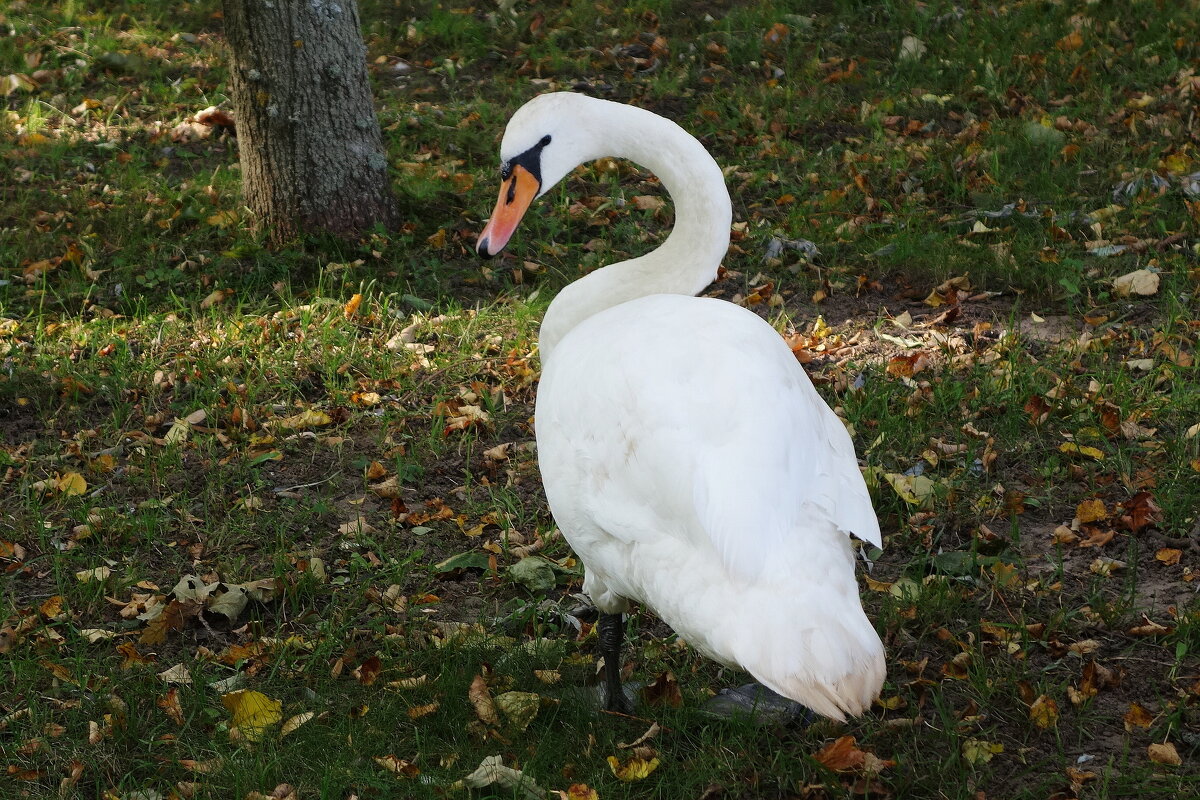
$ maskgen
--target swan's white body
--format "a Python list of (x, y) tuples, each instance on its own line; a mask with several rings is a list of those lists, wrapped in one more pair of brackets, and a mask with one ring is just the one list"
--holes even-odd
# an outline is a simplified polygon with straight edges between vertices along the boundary
[(627, 157), (655, 171), (676, 203), (676, 225), (666, 242), (650, 255), (602, 268), (566, 287), (549, 307), (539, 336), (543, 370), (537, 398), (536, 427), (540, 469), (553, 516), (586, 568), (584, 588), (603, 613), (622, 613), (631, 599), (646, 604), (695, 648), (723, 664), (742, 667), (771, 689), (834, 719), (862, 712), (878, 694), (885, 674), (883, 645), (861, 608), (849, 532), (880, 546), (879, 530), (846, 428), (820, 397), (779, 334), (753, 313), (724, 301), (693, 297), (712, 280), (729, 243), (730, 204), (720, 169), (697, 141), (673, 123), (646, 111), (571, 93), (538, 96), (517, 112), (507, 129), (502, 150), (513, 156), (544, 134), (553, 134), (541, 154), (541, 193), (577, 164), (601, 156)]

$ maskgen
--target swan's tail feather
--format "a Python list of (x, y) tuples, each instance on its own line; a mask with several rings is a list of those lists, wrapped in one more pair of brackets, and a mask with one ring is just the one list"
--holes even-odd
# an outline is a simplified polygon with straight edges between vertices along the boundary
[(792, 676), (779, 680), (765, 674), (755, 674), (756, 678), (774, 691), (799, 703), (822, 715), (838, 721), (845, 721), (847, 717), (854, 717), (865, 713), (880, 693), (886, 670), (881, 650), (878, 657), (829, 682)]
[[(746, 658), (742, 662), (758, 681), (780, 694), (802, 704), (821, 715), (840, 721), (865, 713), (880, 693), (886, 674), (885, 652), (881, 641), (859, 607), (839, 621), (826, 619), (807, 635), (774, 638), (769, 654), (760, 648), (756, 658)], [(791, 646), (779, 647), (780, 641), (787, 641)]]

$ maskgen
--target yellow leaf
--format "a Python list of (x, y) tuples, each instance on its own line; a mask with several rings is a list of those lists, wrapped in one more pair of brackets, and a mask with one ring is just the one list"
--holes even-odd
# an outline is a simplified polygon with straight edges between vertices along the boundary
[(927, 507), (933, 499), (935, 482), (929, 478), (921, 475), (911, 476), (898, 473), (885, 473), (884, 476), (895, 491), (906, 503), (918, 507)]
[(1029, 715), (1032, 722), (1038, 727), (1044, 730), (1054, 727), (1057, 723), (1059, 716), (1058, 707), (1055, 701), (1045, 695), (1041, 695), (1030, 706)]
[(589, 787), (585, 784), (573, 784), (566, 790), (566, 800), (599, 800), (599, 796), (597, 792)]
[(1090, 446), (1081, 446), (1071, 442), (1067, 442), (1060, 445), (1059, 449), (1061, 452), (1069, 454), (1074, 453), (1086, 456), (1098, 461), (1103, 461), (1105, 457), (1103, 452), (1097, 448)]
[(1182, 555), (1182, 550), (1175, 548), (1160, 548), (1155, 555), (1156, 559), (1165, 565), (1170, 566), (1178, 564)]
[(614, 776), (625, 783), (646, 778), (656, 769), (660, 762), (658, 758), (653, 758), (648, 761), (637, 757), (633, 757), (623, 764), (614, 756), (608, 756), (607, 761)]
[(302, 429), (325, 426), (332, 423), (332, 418), (324, 411), (309, 409), (295, 415), (273, 421), (272, 425), (286, 429)]
[(106, 566), (102, 566), (91, 569), (76, 572), (75, 576), (79, 582), (86, 583), (94, 580), (99, 581), (107, 580), (111, 573), (111, 569)]
[(1125, 567), (1126, 563), (1122, 561), (1108, 557), (1097, 557), (1089, 566), (1090, 571), (1098, 575), (1107, 577), (1111, 575), (1112, 573)]
[(541, 699), (538, 694), (529, 692), (510, 691), (497, 695), (494, 699), (495, 706), (502, 712), (510, 727), (523, 731), (527, 729), (532, 720), (537, 716), (540, 706)]
[(67, 472), (56, 479), (56, 488), (65, 494), (72, 495), (81, 495), (85, 493), (87, 489), (87, 482), (78, 472)]
[(206, 221), (210, 225), (223, 228), (228, 226), (232, 226), (238, 224), (238, 216), (234, 211), (224, 210), (216, 213), (208, 217)]
[(1092, 499), (1080, 503), (1077, 507), (1076, 516), (1081, 523), (1089, 523), (1105, 519), (1109, 516), (1104, 501), (1097, 499)]
[(233, 725), (238, 728), (245, 739), (252, 742), (256, 742), (262, 739), (267, 727), (273, 725), (282, 719), (282, 705), (280, 701), (272, 699), (260, 692), (249, 690), (240, 690), (222, 696), (222, 704), (231, 712)]
[(962, 754), (967, 761), (972, 764), (987, 763), (996, 755), (1004, 751), (1003, 745), (999, 743), (993, 743), (977, 739), (967, 739), (962, 746)]
[(344, 315), (348, 318), (353, 317), (357, 312), (362, 302), (363, 297), (361, 293), (355, 293), (352, 297), (344, 306)]

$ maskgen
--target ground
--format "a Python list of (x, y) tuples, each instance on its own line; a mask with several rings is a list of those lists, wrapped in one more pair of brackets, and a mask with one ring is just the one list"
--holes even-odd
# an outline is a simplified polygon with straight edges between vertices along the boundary
[[(228, 112), (219, 3), (9, 3), (0, 18), (0, 552), (0, 743), (3, 797), (398, 797), (741, 798), (1108, 798), (1193, 795), (1200, 776), (1200, 384), (1194, 359), (1200, 327), (1200, 172), (1195, 117), (1200, 96), (1200, 14), (1195, 3), (691, 3), (657, 0), (628, 4), (361, 2), (376, 99), (405, 223), (349, 242), (313, 237), (270, 253), (240, 202), (235, 135), (195, 121), (211, 105)], [(711, 692), (746, 679), (700, 657), (644, 608), (630, 616), (625, 670), (646, 688), (634, 718), (597, 714), (585, 688), (596, 681), (596, 638), (580, 598), (583, 569), (555, 528), (541, 491), (532, 434), (538, 321), (557, 289), (587, 271), (653, 247), (672, 222), (660, 185), (638, 166), (604, 160), (582, 168), (538, 203), (502, 258), (480, 263), (471, 247), (496, 195), (499, 138), (506, 118), (531, 95), (568, 88), (654, 109), (694, 132), (724, 167), (735, 207), (732, 249), (710, 294), (751, 308), (773, 324), (851, 429), (886, 538), (862, 572), (864, 605), (888, 647), (889, 676), (879, 703), (860, 720), (783, 729), (709, 719), (699, 709)]]

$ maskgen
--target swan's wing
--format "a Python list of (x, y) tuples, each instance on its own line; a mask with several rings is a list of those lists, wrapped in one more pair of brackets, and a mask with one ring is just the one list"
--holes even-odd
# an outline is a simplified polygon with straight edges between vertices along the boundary
[(798, 378), (786, 382), (760, 381), (748, 376), (738, 389), (761, 399), (762, 412), (731, 424), (723, 441), (712, 435), (695, 452), (698, 464), (693, 483), (693, 498), (701, 526), (731, 568), (744, 575), (754, 576), (776, 555), (822, 545), (831, 538), (851, 534), (882, 547), (878, 522), (858, 466), (852, 442), (844, 426), (795, 365)]
[[(544, 379), (553, 383), (539, 394), (538, 423), (543, 475), (556, 517), (577, 515), (618, 541), (631, 542), (653, 534), (688, 538), (692, 547), (713, 548), (731, 570), (752, 580), (775, 556), (792, 555), (850, 532), (879, 546), (879, 529), (848, 433), (814, 388), (778, 335), (756, 316), (731, 304), (692, 298), (658, 296), (625, 304), (586, 321), (564, 341)], [(549, 471), (579, 473), (570, 484)], [(542, 423), (555, 428), (555, 435), (543, 437)], [(590, 336), (593, 327), (606, 337)], [(558, 520), (568, 529), (572, 519)]]

